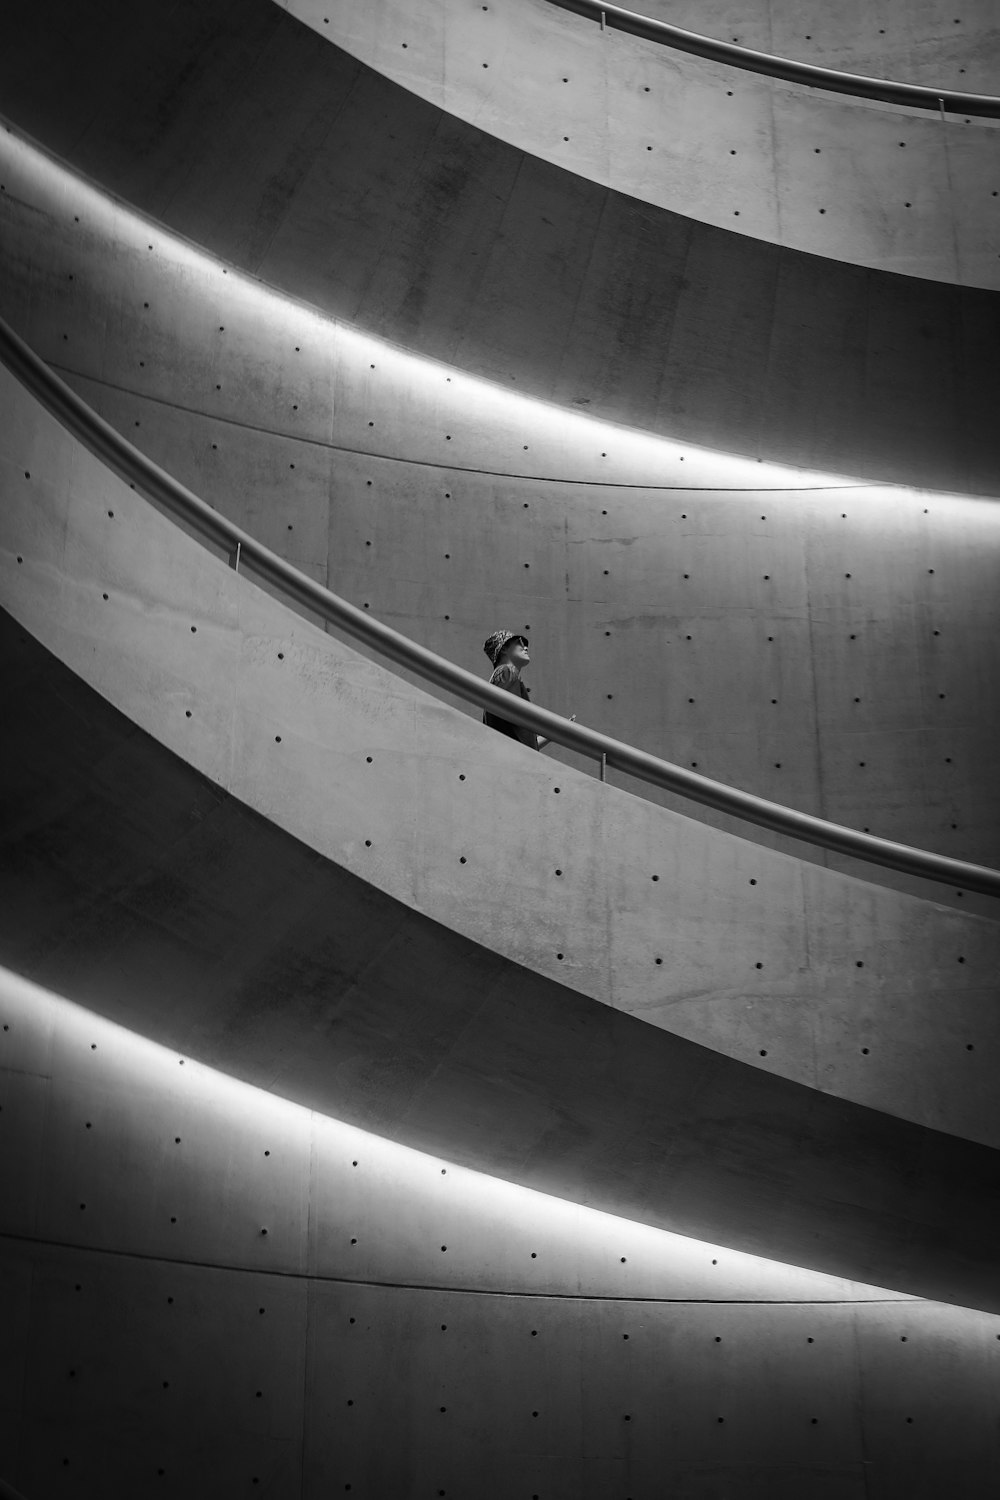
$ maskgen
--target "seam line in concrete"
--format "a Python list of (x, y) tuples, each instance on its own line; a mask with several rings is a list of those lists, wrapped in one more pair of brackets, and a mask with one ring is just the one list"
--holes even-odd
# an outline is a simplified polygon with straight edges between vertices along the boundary
[[(65, 377), (77, 379), (179, 412), (247, 431), (281, 439), (292, 439), (305, 445), (333, 452), (351, 454), (377, 462), (394, 463), (519, 482), (528, 482), (591, 487), (597, 489), (641, 490), (688, 494), (793, 494), (863, 490), (895, 490), (902, 487), (881, 481), (851, 481), (840, 484), (748, 487), (744, 486), (700, 486), (616, 481), (537, 474), (521, 474), (380, 453), (239, 421), (231, 417), (209, 413), (107, 381), (54, 361), (49, 367)], [(721, 455), (725, 458), (740, 455)]]
[(2, 1231), (0, 1240), (58, 1250), (65, 1250), (179, 1267), (338, 1285), (516, 1300), (539, 1300), (650, 1305), (771, 1306), (807, 1306), (811, 1307), (922, 1304), (927, 1300), (902, 1293), (883, 1297), (793, 1299), (627, 1296), (533, 1291), (507, 1291), (488, 1288), (445, 1286), (429, 1283), (357, 1278), (209, 1261), (85, 1244), (68, 1240), (52, 1240), (33, 1235)]

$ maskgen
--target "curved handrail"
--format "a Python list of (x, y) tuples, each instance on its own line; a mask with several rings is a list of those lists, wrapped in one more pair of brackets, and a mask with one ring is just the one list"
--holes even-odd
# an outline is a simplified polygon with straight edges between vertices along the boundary
[(307, 576), (215, 510), (141, 452), (92, 409), (0, 317), (0, 360), (65, 428), (72, 432), (93, 454), (148, 499), (264, 581), (385, 657), (466, 700), (514, 721), (574, 751), (606, 762), (610, 767), (687, 798), (799, 840), (924, 878), (993, 896), (1000, 896), (1000, 871), (910, 847), (853, 830), (718, 783), (509, 694), (393, 630)]
[(1000, 98), (867, 77), (779, 57), (688, 31), (666, 22), (639, 14), (601, 0), (549, 0), (550, 4), (574, 12), (608, 27), (634, 34), (672, 48), (745, 70), (767, 75), (810, 87), (933, 111), (1000, 118)]

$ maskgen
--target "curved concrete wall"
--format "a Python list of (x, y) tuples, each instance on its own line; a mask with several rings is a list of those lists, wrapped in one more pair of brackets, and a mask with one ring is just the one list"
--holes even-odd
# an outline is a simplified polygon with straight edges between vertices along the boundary
[[(0, 141), (8, 269), (0, 306), (43, 355), (63, 370), (96, 408), (174, 474), (311, 575), (474, 672), (487, 667), (480, 643), (497, 621), (532, 632), (537, 658), (532, 674), (538, 702), (720, 780), (876, 834), (989, 864), (1000, 862), (1000, 809), (993, 757), (1000, 724), (991, 682), (1000, 670), (1000, 518), (991, 504), (742, 461), (567, 414), (407, 355), (271, 294), (113, 204), (11, 135)], [(745, 833), (745, 827), (695, 809), (708, 822)], [(968, 896), (929, 892), (962, 906)]]
[(997, 89), (1000, 35), (995, 4), (987, 0), (891, 0), (874, 7), (865, 0), (839, 0), (835, 10), (821, 0), (798, 0), (791, 6), (784, 0), (646, 0), (637, 10), (683, 28), (784, 57), (870, 76), (989, 95)]
[[(827, 1092), (985, 1142), (999, 1138), (992, 1059), (1000, 1042), (1000, 1020), (994, 1002), (1000, 952), (996, 923), (873, 886), (721, 833), (525, 751), (326, 636), (203, 550), (114, 479), (4, 374), (1, 388), (12, 419), (3, 447), (3, 598), (16, 618), (129, 717), (220, 785), (344, 868), (494, 952), (643, 1020)], [(927, 1079), (926, 1057), (937, 1059), (933, 1087)]]
[(519, 151), (394, 87), (263, 0), (234, 7), (223, 0), (144, 16), (140, 27), (127, 0), (92, 11), (50, 0), (27, 11), (0, 61), (0, 81), (8, 115), (104, 184), (216, 253), (360, 327), (561, 405), (730, 451), (882, 479), (992, 493), (1000, 470), (996, 300), (990, 293), (877, 272), (770, 245), (636, 202)]
[(5, 742), (5, 791), (15, 812), (2, 829), (0, 948), (8, 964), (53, 989), (69, 987), (93, 1011), (280, 1095), (397, 1140), (567, 1199), (787, 1262), (997, 1311), (995, 1261), (1000, 1193), (997, 1152), (820, 1094), (624, 1015), (463, 938), (311, 850), (228, 795), (135, 727), (4, 614), (0, 618), (2, 657), (20, 710)]
[[(0, 1231), (5, 1339), (0, 1342), (0, 1448), (30, 1500), (59, 1496), (359, 1495), (640, 1496), (671, 1489), (706, 1498), (982, 1496), (999, 1470), (989, 1400), (1000, 1345), (996, 1319), (748, 1259), (733, 1243), (949, 1299), (995, 1306), (996, 1152), (890, 1117), (893, 1110), (993, 1140), (996, 1035), (984, 1022), (997, 955), (987, 924), (792, 862), (656, 810), (640, 824), (631, 798), (544, 766), (345, 650), (183, 544), (4, 383), (2, 599), (213, 779), (150, 740), (3, 615), (0, 650), (14, 714), (6, 725), (0, 954), (90, 1004), (87, 1012), (0, 974)], [(132, 266), (135, 291), (100, 299), (128, 263), (84, 216), (65, 275), (83, 279), (79, 245), (114, 263), (64, 306), (54, 296), (58, 248), (17, 232), (19, 323), (99, 350), (73, 377), (176, 466), (225, 463), (225, 499), (320, 574), (362, 538), (326, 521), (353, 482), (330, 458), (341, 435), (376, 419), (386, 458), (357, 441), (357, 492), (378, 461), (406, 479), (382, 489), (380, 550), (395, 560), (391, 608), (421, 614), (428, 548), (455, 535), (452, 515), (432, 537), (404, 524), (437, 439), (464, 441), (463, 464), (435, 465), (441, 482), (488, 460), (506, 487), (524, 422), (540, 467), (528, 510), (548, 506), (546, 481), (585, 478), (592, 506), (610, 490), (598, 458), (535, 406), (502, 408), (478, 388), (442, 405), (393, 350), (378, 346), (375, 387), (355, 383), (368, 342), (341, 328), (331, 349), (310, 312), (235, 297), (218, 304), (222, 352), (201, 342), (205, 263), (191, 254), (187, 284)], [(644, 1021), (513, 964), (421, 915), (438, 904), (490, 939), (559, 938), (566, 961), (593, 963), (602, 922), (615, 968), (653, 941), (668, 980)], [(457, 1170), (455, 1156), (549, 1191), (694, 1232), (712, 1223), (727, 1248), (681, 1240)], [(218, 11), (184, 6), (148, 20), (198, 44), (196, 75), (218, 84)], [(253, 785), (274, 815), (348, 851), (363, 880), (306, 848), (224, 792)], [(279, 1102), (281, 1091), (443, 1153), (431, 1160)], [(628, 434), (612, 462), (648, 489), (668, 450)], [(755, 1062), (734, 1061), (663, 1029), (675, 1000), (711, 1045), (714, 1025)], [(715, 502), (719, 458), (671, 450)], [(854, 1047), (877, 1110), (823, 1093), (848, 1088)], [(751, 994), (730, 955), (748, 940), (767, 955)], [(101, 1021), (97, 1009), (183, 1047), (168, 1054)], [(117, 97), (140, 113), (150, 99), (125, 67)], [(200, 1056), (262, 1084), (264, 1096), (193, 1063)], [(247, 43), (235, 55), (254, 85), (270, 70)], [(153, 228), (153, 262), (177, 270), (176, 246)], [(663, 855), (647, 886), (623, 861)], [(176, 377), (210, 393), (184, 413)], [(405, 580), (403, 544), (422, 547), (419, 577)], [(87, 73), (67, 29), (66, 76)], [(306, 430), (273, 419), (286, 396)], [(289, 502), (287, 461), (308, 474)], [(696, 993), (699, 972), (730, 991)], [(528, 879), (511, 886), (512, 850)]]
[(594, 23), (541, 0), (495, 0), (489, 5), (431, 0), (417, 7), (405, 0), (276, 0), (286, 10), (393, 81), (524, 151), (634, 197), (727, 230), (833, 259), (910, 275), (996, 289), (1000, 286), (1000, 202), (996, 196), (998, 120), (937, 115), (790, 84), (681, 52), (613, 29), (602, 33)]
[(565, 1204), (404, 1148), (240, 1085), (4, 972), (0, 974), (0, 1145), (4, 1339), (0, 1343), (0, 1422), (6, 1475), (32, 1500), (160, 1494), (185, 1500), (258, 1493), (285, 1500), (349, 1492), (369, 1500), (476, 1493), (490, 1500), (660, 1494), (667, 1483), (693, 1495), (853, 1496), (977, 1495), (991, 1489), (997, 1470), (989, 1392), (1000, 1360), (1000, 1319), (796, 1270)]

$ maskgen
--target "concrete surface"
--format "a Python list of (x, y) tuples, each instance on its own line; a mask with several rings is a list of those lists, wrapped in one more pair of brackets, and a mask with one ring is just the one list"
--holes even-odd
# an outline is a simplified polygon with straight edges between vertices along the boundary
[[(72, 672), (5, 613), (0, 624), (5, 701), (0, 958), (83, 1001), (85, 1009), (0, 973), (0, 1470), (33, 1500), (165, 1497), (440, 1496), (720, 1500), (981, 1500), (1000, 1473), (991, 1399), (1000, 1344), (996, 1317), (901, 1296), (910, 1291), (997, 1308), (995, 1101), (995, 925), (819, 870), (656, 809), (511, 747), (363, 661), (201, 555), (44, 422), (5, 381), (0, 597), (77, 668)], [(581, 601), (661, 609), (663, 465), (691, 467), (710, 592), (697, 606), (706, 626), (752, 541), (722, 482), (724, 460), (626, 434), (619, 447), (537, 405), (503, 406), (449, 370), (416, 370), (380, 344), (372, 384), (357, 381), (372, 341), (341, 327), (332, 346), (309, 310), (240, 293), (216, 301), (218, 350), (206, 341), (206, 259), (150, 228), (154, 283), (135, 257), (135, 220), (82, 213), (79, 184), (43, 215), (30, 193), (11, 212), (9, 154), (0, 173), (6, 296), (54, 340), (78, 382), (175, 466), (211, 475), (222, 499), (326, 576), (377, 540), (381, 565), (353, 575), (365, 592), (391, 567), (384, 613), (419, 617), (458, 592), (427, 565), (439, 545), (461, 569), (464, 610), (519, 556), (477, 573), (476, 527), (493, 514), (503, 543), (527, 484), (533, 558), (549, 593), (571, 525), (584, 555), (606, 508), (651, 555), (637, 571), (616, 556), (614, 600), (585, 556), (562, 607)], [(142, 17), (105, 4), (27, 14), (5, 57), (10, 75), (40, 39), (46, 66), (8, 92), (55, 126), (89, 93), (162, 140), (171, 210), (185, 214), (183, 179), (196, 158), (225, 214), (267, 161), (239, 125), (219, 130), (232, 70), (279, 157), (308, 114), (309, 75), (260, 45), (262, 6), (178, 6)], [(855, 484), (867, 573), (858, 624), (879, 610), (880, 745), (915, 707), (896, 684), (925, 654), (897, 657), (909, 590), (954, 665), (988, 628), (989, 531), (972, 504), (928, 501), (939, 597), (919, 596), (912, 495), (886, 513), (877, 491)], [(810, 630), (846, 621), (823, 556), (832, 540), (810, 476), (782, 476), (785, 560), (812, 538)], [(298, 135), (268, 213), (228, 216), (234, 239), (259, 256), (285, 191), (324, 136), (328, 114)], [(95, 127), (74, 142), (106, 174), (156, 178), (155, 160)], [(908, 462), (924, 483), (941, 482), (941, 427), (923, 434), (918, 402)], [(631, 1015), (580, 991), (607, 969), (632, 984)], [(503, 956), (558, 940), (557, 982)], [(983, 734), (974, 667), (963, 676), (963, 723)], [(617, 516), (598, 449), (636, 492)], [(369, 119), (368, 187), (387, 184)], [(502, 576), (490, 602), (537, 600)], [(438, 463), (443, 418), (462, 462)], [(433, 484), (460, 499), (461, 525), (437, 503)], [(137, 714), (165, 744), (126, 719), (91, 683)], [(786, 667), (798, 673), (804, 633), (789, 637)], [(511, 461), (523, 432), (540, 469)], [(128, 48), (171, 83), (158, 94)], [(819, 452), (800, 407), (795, 441)], [(440, 909), (491, 947), (428, 917)], [(570, 478), (586, 498), (580, 519), (564, 492)], [(60, 264), (80, 300), (55, 296)], [(377, 518), (356, 496), (380, 485)], [(912, 571), (886, 585), (901, 552)], [(264, 817), (237, 799), (252, 785)], [(708, 659), (739, 643), (730, 627)]]
[[(737, 459), (570, 414), (407, 354), (273, 294), (116, 205), (13, 136), (0, 137), (8, 273), (0, 297), (1, 309), (98, 410), (168, 469), (305, 571), (474, 672), (486, 667), (480, 644), (496, 620), (531, 630), (536, 701), (723, 781), (859, 828), (988, 864), (1000, 862), (1000, 793), (994, 768), (999, 706), (990, 685), (1000, 670), (1000, 518), (992, 504)], [(741, 834), (746, 828), (696, 808), (695, 816)], [(929, 893), (960, 907), (968, 900), (947, 888)]]
[(998, 482), (997, 302), (988, 293), (883, 273), (768, 244), (637, 202), (517, 150), (427, 104), (358, 63), (265, 0), (200, 0), (144, 13), (140, 27), (128, 0), (107, 0), (98, 10), (46, 0), (25, 11), (0, 61), (0, 83), (7, 115), (103, 183), (208, 249), (361, 328), (563, 406), (730, 451), (884, 479), (991, 493)]
[(7, 1337), (0, 1344), (0, 1431), (7, 1472), (30, 1500), (159, 1495), (218, 1500), (249, 1494), (308, 1500), (345, 1491), (375, 1500), (441, 1495), (590, 1497), (721, 1496), (910, 1497), (985, 1493), (998, 1471), (989, 1391), (1000, 1359), (1000, 1318), (805, 1272), (563, 1203), (416, 1152), (239, 1084), (6, 973), (0, 974), (0, 1163), (0, 1294)]
[[(84, 453), (7, 381), (3, 399), (13, 418), (3, 463), (3, 596), (18, 618), (2, 656), (20, 712), (11, 725), (5, 830), (4, 960), (16, 969), (178, 1049), (312, 1107), (543, 1190), (667, 1227), (795, 1263), (940, 1298), (993, 1306), (996, 1192), (995, 1103), (997, 925), (800, 863), (655, 808), (494, 735), (323, 635), (205, 552)], [(685, 1001), (704, 1046), (677, 1035)], [(32, 641), (28, 629), (57, 649), (72, 671)], [(136, 727), (92, 691), (128, 708)]]
[(321, 35), (419, 96), (526, 152), (630, 196), (739, 234), (842, 261), (910, 275), (996, 289), (1000, 286), (1000, 204), (994, 196), (1000, 120), (936, 114), (790, 84), (681, 52), (589, 21), (542, 0), (425, 0), (418, 6), (407, 0), (275, 0)]
[(835, 8), (820, 0), (732, 0), (644, 0), (633, 9), (690, 30), (804, 62), (872, 76), (985, 94), (997, 90), (1000, 61), (1000, 28), (994, 0), (965, 0), (956, 6), (953, 0), (889, 0), (874, 7), (866, 0), (839, 0)]
[[(907, 1292), (996, 1310), (996, 1151), (836, 1099), (723, 1056), (581, 996), (449, 931), (290, 838), (160, 748), (14, 627), (3, 658), (19, 668), (24, 741), (45, 739), (34, 758), (12, 745), (6, 796), (20, 815), (5, 815), (2, 949), (6, 963), (50, 988), (74, 987), (88, 1025), (104, 1016), (168, 1046), (178, 1070), (199, 1061), (347, 1123), (540, 1191), (740, 1250)], [(19, 1232), (52, 1201), (64, 1219), (87, 1212), (62, 1195), (40, 1157), (38, 1069), (28, 1068), (13, 1116)], [(135, 1193), (124, 1171), (103, 1187), (106, 1233), (124, 1234), (135, 1252), (151, 1250), (128, 1205)], [(185, 1230), (193, 1251), (218, 1230), (204, 1200)], [(128, 1125), (132, 1162), (145, 1163), (148, 1140)], [(255, 1263), (265, 1266), (275, 1216)], [(386, 1263), (374, 1249), (359, 1254), (366, 1264)], [(465, 1275), (491, 1276), (472, 1258)], [(287, 1184), (292, 1204), (300, 1201), (293, 1174)], [(157, 1165), (151, 1180), (160, 1192), (164, 1168)], [(96, 1033), (82, 1050), (103, 1050)]]
[[(601, 1002), (805, 1084), (992, 1144), (1000, 1137), (993, 1069), (1000, 1028), (995, 1001), (1000, 953), (999, 924), (808, 864), (656, 806), (507, 741), (318, 630), (210, 555), (111, 476), (4, 374), (0, 386), (12, 421), (2, 447), (2, 599), (17, 620), (131, 719), (224, 789), (375, 887), (499, 954)], [(46, 755), (30, 720), (22, 753), (29, 768)], [(928, 1054), (941, 1060), (931, 1086), (923, 1063)], [(42, 781), (40, 818), (52, 817)], [(56, 764), (49, 773), (55, 787), (66, 775)]]

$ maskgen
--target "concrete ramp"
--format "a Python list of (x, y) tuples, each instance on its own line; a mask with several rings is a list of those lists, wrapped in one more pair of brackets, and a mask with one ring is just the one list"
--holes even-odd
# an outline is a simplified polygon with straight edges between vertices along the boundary
[[(334, 642), (206, 552), (92, 459), (7, 378), (4, 398), (19, 409), (3, 458), (4, 653), (11, 702), (4, 844), (3, 961), (178, 1050), (328, 1114), (530, 1187), (742, 1250), (919, 1295), (995, 1308), (1000, 1161), (989, 1147), (763, 1071), (566, 986), (449, 927), (380, 885), (378, 870), (401, 870), (418, 845), (405, 831), (394, 850), (396, 797), (423, 806), (440, 837), (449, 839), (458, 871), (490, 841), (502, 852), (507, 879), (474, 903), (493, 922), (556, 823), (570, 853), (607, 788), (509, 744)], [(709, 843), (794, 868), (796, 861), (692, 823), (688, 837), (709, 842), (673, 864), (704, 902), (711, 894)], [(412, 769), (358, 790), (377, 762), (356, 739), (359, 723), (382, 724)], [(289, 808), (342, 835), (345, 860), (332, 859), (291, 834)], [(614, 805), (675, 833), (686, 821), (615, 792)], [(926, 1063), (925, 1082), (961, 1098), (963, 1079), (937, 1056)], [(604, 814), (604, 848), (633, 863), (627, 825)], [(892, 892), (877, 892), (931, 921), (939, 909)], [(453, 809), (429, 789), (443, 766), (453, 785)], [(295, 662), (296, 695), (277, 687), (287, 661)], [(375, 837), (348, 838), (350, 807)], [(817, 878), (863, 885), (811, 866)], [(256, 811), (242, 799), (248, 787), (260, 793)], [(369, 876), (347, 864), (371, 858)], [(730, 942), (741, 938), (731, 909)]]

